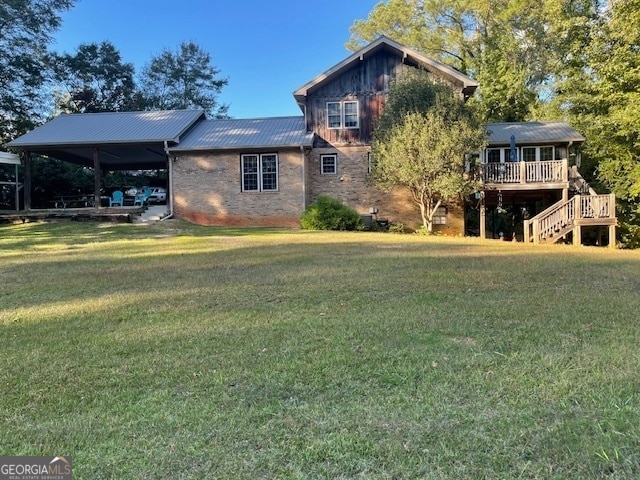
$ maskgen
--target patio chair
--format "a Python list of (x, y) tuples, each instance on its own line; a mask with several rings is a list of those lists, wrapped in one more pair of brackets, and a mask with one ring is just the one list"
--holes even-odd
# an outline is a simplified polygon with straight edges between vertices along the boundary
[(124, 196), (122, 192), (118, 190), (117, 190), (112, 193), (112, 197), (109, 200), (109, 205), (110, 207), (115, 205), (124, 206)]
[(137, 193), (134, 200), (134, 206), (139, 205), (144, 207), (147, 203), (148, 205), (148, 200), (152, 192), (152, 189), (145, 189), (145, 191), (143, 192)]

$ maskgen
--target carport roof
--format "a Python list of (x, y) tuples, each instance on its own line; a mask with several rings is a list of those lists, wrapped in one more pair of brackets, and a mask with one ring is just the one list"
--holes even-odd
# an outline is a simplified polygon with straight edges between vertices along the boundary
[(88, 166), (93, 166), (93, 156), (94, 148), (99, 148), (100, 162), (104, 169), (153, 169), (166, 168), (165, 143), (169, 146), (178, 144), (193, 125), (206, 116), (203, 110), (171, 110), (166, 111), (111, 112), (103, 113), (63, 114), (26, 134), (10, 142), (5, 146), (12, 148), (27, 150), (63, 160)]

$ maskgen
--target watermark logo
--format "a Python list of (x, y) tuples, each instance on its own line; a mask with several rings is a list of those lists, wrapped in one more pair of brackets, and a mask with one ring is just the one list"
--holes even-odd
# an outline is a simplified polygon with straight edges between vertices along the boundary
[(14, 457), (0, 457), (0, 480), (72, 480), (72, 464), (70, 456), (44, 456), (40, 457), (32, 456), (16, 456)]

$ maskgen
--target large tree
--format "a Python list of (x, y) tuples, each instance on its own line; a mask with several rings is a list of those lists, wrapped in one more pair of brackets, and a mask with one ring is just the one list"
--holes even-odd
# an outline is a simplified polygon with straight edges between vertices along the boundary
[(11, 0), (0, 2), (0, 145), (31, 128), (41, 113), (42, 100), (41, 89), (46, 79), (46, 70), (44, 62), (52, 35), (61, 23), (60, 14), (73, 6), (75, 0)]
[(631, 246), (640, 247), (640, 14), (640, 0), (612, 0), (609, 7), (603, 11), (591, 40), (583, 52), (585, 66), (570, 85), (558, 95), (556, 107), (570, 118), (585, 134), (588, 139), (584, 149), (584, 156), (596, 165), (597, 180), (617, 195), (623, 243)]
[(409, 74), (398, 79), (391, 87), (385, 110), (375, 130), (372, 151), (375, 162), (371, 176), (376, 185), (386, 190), (402, 186), (408, 189), (415, 204), (420, 210), (423, 226), (429, 232), (433, 231), (433, 215), (443, 203), (461, 199), (476, 190), (479, 184), (465, 173), (465, 155), (482, 148), (486, 140), (486, 132), (475, 115), (450, 88), (444, 85), (431, 83), (426, 74)]
[(211, 55), (194, 42), (183, 42), (176, 52), (166, 49), (159, 55), (152, 58), (151, 62), (144, 68), (140, 80), (140, 85), (149, 109), (177, 109), (202, 108), (211, 116), (222, 118), (227, 116), (228, 106), (219, 104), (218, 97), (223, 87), (229, 83), (227, 79), (218, 77), (220, 71), (211, 64)]
[(120, 53), (112, 43), (107, 41), (100, 43), (81, 44), (75, 54), (51, 55), (51, 64), (54, 75), (54, 94), (57, 107), (60, 111), (68, 113), (80, 113), (135, 110), (140, 108), (141, 104), (139, 96), (136, 92), (134, 77), (134, 66), (129, 63), (123, 63)]
[(600, 0), (574, 0), (570, 1), (544, 0), (537, 2), (526, 0), (390, 0), (376, 5), (366, 20), (357, 20), (351, 28), (351, 38), (347, 46), (355, 49), (383, 34), (452, 66), (479, 81), (480, 87), (474, 100), (488, 121), (514, 121), (527, 119), (539, 101), (546, 100), (557, 77), (562, 75), (571, 52), (576, 51), (575, 43), (580, 40), (581, 28), (597, 15)]

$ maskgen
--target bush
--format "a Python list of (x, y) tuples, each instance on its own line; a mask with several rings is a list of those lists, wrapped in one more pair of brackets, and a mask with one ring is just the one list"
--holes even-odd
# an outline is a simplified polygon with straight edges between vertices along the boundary
[(361, 216), (353, 209), (343, 204), (340, 200), (324, 195), (319, 195), (315, 202), (308, 206), (301, 218), (301, 228), (309, 230), (359, 230), (363, 228), (363, 224)]

